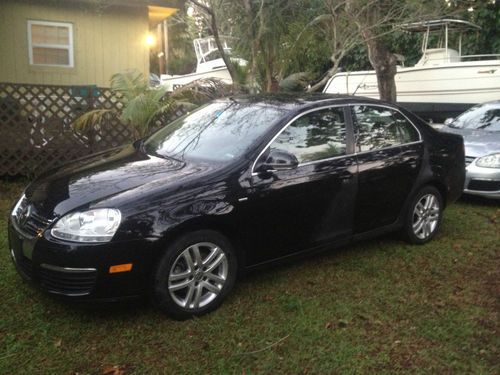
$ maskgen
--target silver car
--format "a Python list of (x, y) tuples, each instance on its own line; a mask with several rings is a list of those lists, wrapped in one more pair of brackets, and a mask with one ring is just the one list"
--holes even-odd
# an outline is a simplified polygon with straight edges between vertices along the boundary
[(500, 199), (500, 100), (485, 103), (474, 106), (454, 119), (447, 119), (444, 126), (441, 130), (443, 131), (462, 135), (464, 139), (466, 160), (466, 177), (464, 189), (464, 193), (486, 197)]

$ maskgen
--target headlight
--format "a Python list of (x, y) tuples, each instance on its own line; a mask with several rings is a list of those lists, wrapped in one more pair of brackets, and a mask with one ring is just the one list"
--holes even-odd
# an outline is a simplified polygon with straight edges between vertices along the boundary
[(22, 207), (25, 206), (26, 202), (26, 199), (24, 194), (23, 194), (14, 207), (11, 214), (14, 217), (18, 218), (19, 215)]
[(475, 164), (480, 167), (491, 168), (500, 168), (500, 153), (496, 153), (496, 154), (487, 155), (482, 157), (478, 159), (477, 160)]
[(121, 214), (119, 210), (115, 209), (95, 209), (90, 211), (70, 213), (64, 216), (56, 222), (55, 226), (52, 228), (51, 233), (55, 238), (72, 241), (81, 242), (109, 242), (117, 230), (121, 220)]

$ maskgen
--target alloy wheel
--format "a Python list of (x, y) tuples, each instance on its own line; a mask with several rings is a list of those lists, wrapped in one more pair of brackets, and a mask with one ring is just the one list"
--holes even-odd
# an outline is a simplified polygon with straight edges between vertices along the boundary
[(191, 310), (201, 308), (207, 305), (211, 302), (220, 294), (227, 280), (229, 266), (227, 257), (224, 251), (218, 246), (209, 242), (201, 242), (192, 245), (183, 250), (174, 262), (170, 270), (168, 280), (168, 288), (170, 296), (177, 305), (185, 309)]
[(433, 194), (426, 194), (421, 197), (415, 206), (413, 213), (413, 218), (412, 225), (413, 231), (416, 237), (422, 240), (426, 239), (432, 235), (436, 229), (438, 225), (440, 217), (440, 204), (438, 198)]

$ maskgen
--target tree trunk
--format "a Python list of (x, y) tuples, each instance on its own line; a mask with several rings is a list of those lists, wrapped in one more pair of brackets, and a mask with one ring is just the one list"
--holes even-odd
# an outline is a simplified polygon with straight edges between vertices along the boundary
[(275, 60), (272, 48), (271, 46), (267, 46), (267, 50), (265, 54), (265, 62), (266, 60), (265, 69), (265, 80), (266, 92), (275, 92), (279, 90), (279, 84), (274, 75), (275, 68), (274, 64)]
[(257, 59), (257, 55), (259, 50), (260, 42), (256, 34), (257, 34), (254, 24), (254, 20), (255, 14), (253, 13), (251, 0), (244, 0), (244, 5), (246, 12), (246, 16), (249, 27), (248, 33), (251, 40), (251, 58), (249, 75), (248, 80), (250, 88), (253, 91), (256, 85)]
[(380, 99), (388, 102), (395, 103), (397, 98), (397, 93), (395, 81), (395, 77), (397, 70), (396, 66), (397, 62), (396, 56), (390, 52), (386, 45), (379, 39), (365, 33), (363, 36), (365, 38), (368, 48), (368, 54), (370, 62), (376, 73)]

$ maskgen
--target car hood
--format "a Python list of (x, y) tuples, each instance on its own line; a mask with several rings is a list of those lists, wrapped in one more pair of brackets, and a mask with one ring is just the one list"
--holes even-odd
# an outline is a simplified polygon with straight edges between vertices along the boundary
[(442, 131), (461, 135), (464, 139), (465, 153), (466, 156), (475, 157), (479, 157), (496, 152), (500, 152), (500, 132), (490, 132), (482, 130), (461, 129), (457, 129), (447, 126), (443, 126)]
[(149, 189), (143, 188), (152, 185), (164, 188), (176, 182), (183, 181), (192, 176), (198, 176), (211, 170), (208, 165), (191, 163), (148, 155), (136, 149), (132, 145), (120, 148), (114, 149), (72, 162), (42, 175), (27, 187), (25, 194), (29, 201), (33, 203), (37, 212), (48, 218), (62, 215), (78, 207), (94, 206), (102, 201), (141, 187), (141, 195), (147, 194)]

